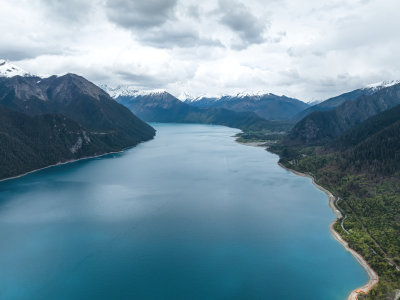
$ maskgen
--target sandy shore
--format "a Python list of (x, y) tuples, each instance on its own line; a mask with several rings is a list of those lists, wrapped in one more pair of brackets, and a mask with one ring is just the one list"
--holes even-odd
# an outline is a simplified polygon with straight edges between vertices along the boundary
[(263, 144), (265, 143), (259, 142), (239, 142), (237, 139), (236, 141), (237, 143), (248, 146), (259, 147), (264, 147)]
[(364, 285), (356, 289), (351, 292), (347, 299), (352, 300), (358, 299), (358, 295), (362, 293), (367, 293), (372, 287), (378, 283), (379, 278), (376, 272), (372, 269), (364, 258), (357, 252), (349, 247), (348, 243), (335, 231), (333, 226), (338, 219), (343, 217), (341, 212), (337, 208), (335, 205), (335, 198), (332, 193), (317, 184), (312, 176), (290, 169), (278, 163), (281, 167), (299, 176), (311, 178), (313, 184), (319, 189), (327, 194), (329, 201), (329, 205), (335, 214), (337, 219), (332, 222), (330, 226), (330, 232), (335, 239), (349, 252), (353, 255), (353, 256), (363, 267), (366, 271), (369, 277), (369, 281)]

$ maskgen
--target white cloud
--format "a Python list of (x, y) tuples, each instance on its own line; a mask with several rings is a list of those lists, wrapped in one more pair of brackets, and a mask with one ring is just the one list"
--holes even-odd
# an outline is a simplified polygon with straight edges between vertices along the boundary
[(286, 0), (206, 0), (201, 2), (192, 0), (129, 0), (62, 1), (58, 0), (0, 0), (1, 13), (0, 24), (1, 32), (0, 57), (9, 59), (30, 72), (46, 75), (73, 72), (78, 73), (97, 83), (122, 84), (133, 84), (140, 88), (164, 88), (179, 96), (185, 92), (193, 95), (231, 93), (242, 90), (265, 90), (298, 98), (308, 101), (324, 98), (374, 82), (390, 79), (400, 79), (400, 62), (397, 57), (400, 47), (397, 31), (400, 26), (398, 15), (400, 4), (397, 0), (312, 0), (308, 1)]

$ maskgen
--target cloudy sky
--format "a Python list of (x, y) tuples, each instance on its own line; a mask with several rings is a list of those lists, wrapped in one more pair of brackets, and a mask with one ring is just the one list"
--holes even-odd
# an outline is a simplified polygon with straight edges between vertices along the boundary
[(112, 85), (129, 84), (142, 89), (163, 88), (177, 96), (211, 94), (230, 94), (242, 91), (266, 91), (295, 97), (305, 101), (319, 100), (378, 81), (394, 79), (400, 79), (400, 17), (400, 0), (229, 0), (94, 0), (0, 0), (0, 26), (1, 30), (0, 57), (7, 59), (30, 72), (41, 75), (62, 74), (71, 72), (83, 75), (93, 82)]

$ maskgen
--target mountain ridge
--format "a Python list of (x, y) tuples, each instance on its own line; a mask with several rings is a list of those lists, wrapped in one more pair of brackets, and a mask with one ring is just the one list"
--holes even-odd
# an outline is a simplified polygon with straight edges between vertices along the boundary
[(381, 89), (370, 95), (363, 95), (354, 100), (349, 100), (345, 101), (334, 110), (322, 111), (317, 111), (313, 112), (295, 125), (289, 134), (283, 141), (288, 145), (320, 145), (332, 141), (348, 130), (367, 119), (375, 115), (400, 104), (400, 84), (396, 84)]
[(194, 106), (204, 108), (208, 107), (223, 108), (233, 110), (239, 112), (243, 112), (247, 111), (255, 113), (261, 117), (268, 120), (284, 121), (288, 121), (297, 113), (307, 108), (309, 105), (297, 99), (291, 98), (284, 96), (278, 96), (271, 93), (266, 94), (262, 93), (254, 95), (243, 92), (245, 93), (240, 93), (235, 96), (224, 96), (219, 98), (205, 97), (194, 100), (187, 100), (184, 102)]
[(251, 112), (237, 112), (222, 108), (201, 108), (193, 106), (181, 101), (169, 93), (164, 91), (163, 93), (132, 96), (120, 96), (115, 99), (119, 103), (124, 105), (139, 117), (148, 122), (165, 122), (188, 123), (197, 123), (223, 125), (238, 128), (244, 130), (260, 130), (283, 131), (291, 127), (291, 124), (287, 124), (282, 122), (273, 122), (264, 119)]
[(362, 88), (347, 92), (341, 94), (327, 99), (300, 112), (293, 117), (293, 120), (298, 122), (299, 121), (310, 114), (315, 111), (325, 111), (334, 109), (343, 103), (348, 100), (355, 100), (364, 95), (370, 95), (375, 93), (382, 89), (398, 84), (400, 80), (390, 80), (388, 81), (383, 81), (368, 85)]

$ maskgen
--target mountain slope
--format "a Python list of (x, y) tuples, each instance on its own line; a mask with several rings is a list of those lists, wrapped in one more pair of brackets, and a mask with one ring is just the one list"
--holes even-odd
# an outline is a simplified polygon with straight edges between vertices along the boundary
[(342, 153), (342, 165), (345, 169), (350, 167), (357, 170), (363, 169), (375, 174), (381, 174), (390, 175), (396, 172), (400, 172), (400, 105), (393, 108), (368, 119), (352, 129), (348, 131), (332, 143), (327, 146), (327, 151), (338, 151)]
[(300, 112), (293, 117), (294, 122), (295, 121), (299, 121), (313, 112), (320, 111), (324, 111), (333, 110), (344, 102), (348, 100), (354, 100), (365, 94), (369, 94), (371, 92), (368, 90), (362, 89), (358, 89), (356, 90), (342, 94), (338, 96), (330, 98), (316, 105), (310, 107)]
[(293, 117), (293, 120), (297, 122), (310, 114), (315, 111), (324, 111), (333, 110), (340, 105), (345, 102), (349, 100), (355, 100), (362, 96), (367, 95), (371, 95), (375, 93), (384, 88), (386, 88), (396, 84), (400, 83), (400, 81), (386, 81), (372, 84), (364, 88), (357, 89), (353, 91), (342, 94), (328, 99), (318, 104), (312, 106), (300, 112)]
[(46, 114), (61, 114), (73, 120), (86, 129), (96, 133), (103, 142), (115, 149), (121, 149), (126, 147), (133, 146), (142, 141), (150, 139), (154, 136), (154, 129), (133, 115), (129, 110), (115, 102), (106, 92), (80, 76), (72, 74), (68, 74), (63, 76), (53, 76), (44, 79), (32, 76), (28, 77), (16, 76), (9, 78), (0, 78), (0, 104), (11, 109), (31, 115)]
[(321, 145), (330, 142), (345, 132), (368, 118), (393, 107), (400, 104), (400, 83), (384, 88), (373, 94), (368, 96), (364, 95), (355, 100), (349, 100), (343, 103), (334, 110), (328, 111), (320, 111), (314, 112), (309, 115), (296, 124), (284, 141), (286, 145)]
[(203, 97), (192, 100), (186, 100), (185, 103), (198, 107), (206, 107), (223, 108), (239, 112), (253, 112), (264, 119), (284, 121), (290, 120), (293, 116), (307, 108), (309, 105), (299, 100), (283, 96), (279, 96), (272, 94), (262, 94), (256, 95), (246, 94), (240, 95), (233, 96), (225, 96), (218, 98)]
[(94, 134), (81, 127), (78, 123), (64, 116), (58, 115), (43, 115), (31, 116), (8, 109), (0, 105), (0, 179), (16, 175), (61, 162), (72, 160), (87, 156), (91, 156), (117, 150), (104, 143)]
[(146, 121), (155, 122), (197, 123), (223, 125), (238, 128), (244, 130), (259, 130), (282, 131), (286, 130), (291, 127), (291, 124), (269, 121), (262, 118), (251, 112), (237, 112), (221, 108), (201, 108), (192, 106), (179, 100), (167, 92), (157, 92), (153, 93), (128, 96), (120, 96), (116, 98), (116, 101), (126, 106), (136, 115)]

